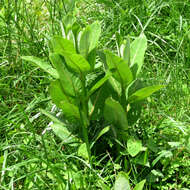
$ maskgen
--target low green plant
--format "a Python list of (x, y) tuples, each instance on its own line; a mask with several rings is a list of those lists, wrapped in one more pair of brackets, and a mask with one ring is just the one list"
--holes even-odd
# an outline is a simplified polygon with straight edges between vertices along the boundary
[[(114, 138), (126, 142), (129, 134), (128, 113), (132, 110), (134, 110), (133, 105), (149, 96), (164, 86), (158, 85), (141, 88), (137, 87), (137, 78), (142, 68), (145, 53), (147, 46), (147, 38), (142, 34), (131, 43), (129, 37), (125, 43), (118, 44), (118, 56), (108, 50), (97, 51), (97, 46), (101, 31), (101, 26), (99, 22), (95, 22), (88, 26), (82, 31), (79, 25), (74, 21), (72, 15), (67, 15), (64, 19), (64, 23), (62, 28), (64, 37), (58, 36), (54, 36), (50, 41), (50, 52), (49, 56), (52, 66), (48, 63), (36, 57), (30, 56), (21, 57), (25, 60), (36, 64), (51, 75), (54, 79), (51, 83), (49, 89), (52, 101), (61, 111), (61, 116), (56, 117), (52, 114), (42, 110), (45, 115), (52, 119), (53, 123), (51, 126), (54, 132), (66, 143), (73, 145), (82, 143), (79, 148), (79, 155), (88, 158), (91, 162), (91, 149), (93, 145), (100, 137), (111, 129), (113, 133)], [(89, 142), (90, 131), (93, 126), (92, 121), (98, 122), (101, 118), (105, 118), (104, 127), (93, 136), (93, 140)], [(135, 148), (138, 143), (133, 140), (127, 144), (134, 145), (129, 151), (132, 156), (136, 155), (140, 150), (136, 152)], [(97, 52), (100, 58), (97, 57)]]
[[(116, 180), (114, 186), (114, 190), (131, 190), (131, 186), (129, 182), (129, 178), (128, 174), (124, 173), (126, 172), (121, 172), (117, 175)], [(133, 189), (136, 190), (143, 190), (144, 185), (146, 181), (147, 180), (143, 180), (137, 184), (136, 185)]]

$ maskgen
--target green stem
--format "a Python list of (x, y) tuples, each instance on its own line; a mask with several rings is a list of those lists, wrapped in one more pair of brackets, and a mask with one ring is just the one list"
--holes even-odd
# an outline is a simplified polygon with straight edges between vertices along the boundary
[(125, 88), (122, 84), (122, 88), (121, 99), (121, 103), (125, 111), (126, 107), (126, 103), (127, 104), (125, 92)]
[[(83, 137), (86, 144), (87, 152), (88, 152), (89, 162), (92, 168), (91, 156), (90, 143), (89, 144), (88, 132), (87, 127), (88, 129), (88, 123), (84, 120), (88, 119), (88, 103), (86, 99), (87, 92), (86, 91), (85, 82), (85, 78), (82, 74), (81, 76), (82, 86), (83, 91), (83, 95), (79, 111), (80, 113), (81, 122), (82, 128)], [(82, 113), (83, 110), (84, 116)], [(84, 118), (85, 117), (87, 118)]]

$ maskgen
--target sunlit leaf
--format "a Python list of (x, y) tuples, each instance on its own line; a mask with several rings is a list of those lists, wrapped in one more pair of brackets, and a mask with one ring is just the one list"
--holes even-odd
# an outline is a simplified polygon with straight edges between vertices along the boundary
[(143, 190), (144, 185), (146, 181), (147, 180), (143, 180), (137, 184), (133, 190)]
[(143, 88), (139, 90), (138, 90), (129, 97), (128, 100), (129, 103), (133, 103), (144, 99), (146, 98), (155, 92), (159, 90), (165, 86), (163, 85), (153, 85), (155, 86), (151, 86)]
[(59, 36), (55, 36), (51, 39), (51, 43), (53, 48), (54, 53), (59, 53), (57, 54), (63, 55), (63, 53), (67, 52), (72, 53), (76, 53), (76, 51), (74, 47), (74, 43), (73, 45), (72, 41), (69, 40)]
[(129, 37), (128, 37), (124, 47), (123, 50), (123, 58), (129, 66), (130, 62), (130, 41)]
[(59, 76), (56, 70), (57, 69), (55, 69), (48, 63), (37, 57), (31, 56), (22, 56), (22, 59), (33, 63), (38, 66), (46, 72), (48, 73), (55, 78), (59, 78)]
[(125, 61), (121, 58), (115, 55), (111, 52), (107, 50), (105, 51), (106, 57), (106, 62), (108, 66), (110, 72), (112, 72), (115, 79), (119, 81), (122, 85), (126, 87), (128, 85), (133, 81), (133, 76), (131, 71), (129, 67)]
[(139, 140), (132, 137), (128, 139), (127, 144), (127, 149), (129, 153), (132, 157), (136, 156), (141, 150), (142, 152), (142, 142)]
[(85, 159), (88, 160), (89, 158), (87, 149), (86, 144), (87, 143), (84, 143), (80, 145), (78, 149), (78, 156), (80, 156)]
[(53, 102), (57, 105), (56, 106), (60, 108), (61, 101), (64, 101), (68, 99), (67, 97), (63, 92), (62, 87), (60, 81), (61, 80), (55, 80), (57, 81), (52, 81), (50, 85), (49, 91)]
[(114, 190), (131, 190), (129, 182), (129, 178), (127, 174), (123, 172), (120, 172), (117, 177), (114, 185)]
[(130, 48), (130, 67), (132, 67), (134, 72), (135, 76), (137, 76), (141, 70), (144, 60), (145, 50), (146, 52), (147, 46), (147, 40), (145, 35), (143, 34), (142, 34), (132, 42)]
[(86, 27), (84, 31), (82, 32), (79, 43), (79, 51), (84, 57), (88, 57), (87, 56), (97, 45), (101, 32), (101, 27), (100, 23), (96, 21), (92, 24)]
[(80, 74), (84, 74), (89, 72), (91, 68), (89, 64), (85, 58), (81, 55), (79, 54), (63, 53), (63, 55), (66, 61), (66, 63), (70, 69), (71, 69), (75, 72)]

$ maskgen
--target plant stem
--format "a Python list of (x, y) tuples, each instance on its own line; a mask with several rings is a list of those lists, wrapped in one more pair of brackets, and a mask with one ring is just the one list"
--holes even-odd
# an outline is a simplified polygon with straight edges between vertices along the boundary
[[(88, 122), (84, 120), (88, 119), (88, 103), (86, 99), (87, 92), (86, 91), (85, 83), (85, 79), (84, 75), (81, 74), (82, 87), (83, 91), (83, 95), (81, 103), (82, 104), (78, 107), (81, 109), (79, 109), (81, 121), (82, 129), (83, 137), (86, 144), (87, 152), (88, 152), (89, 162), (92, 168), (91, 156), (91, 153), (89, 141), (87, 127), (88, 129)], [(84, 115), (82, 114), (84, 113)], [(82, 112), (83, 110), (83, 113)], [(87, 118), (84, 118), (85, 117)]]
[(125, 88), (122, 84), (121, 100), (121, 102), (123, 109), (124, 107), (124, 111), (126, 108), (126, 104), (127, 104), (125, 92)]

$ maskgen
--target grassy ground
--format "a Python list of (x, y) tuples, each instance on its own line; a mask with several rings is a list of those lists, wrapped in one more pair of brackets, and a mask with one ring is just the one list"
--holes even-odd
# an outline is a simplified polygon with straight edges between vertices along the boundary
[[(28, 63), (21, 60), (21, 55), (33, 55), (47, 59), (48, 53), (48, 39), (55, 34), (60, 34), (60, 27), (59, 23), (69, 7), (61, 1), (46, 0), (42, 2), (37, 0), (29, 2), (4, 0), (0, 5), (0, 126), (0, 189), (103, 189), (103, 182), (112, 188), (117, 173), (122, 170), (125, 163), (125, 157), (115, 157), (113, 150), (109, 147), (94, 157), (94, 170), (90, 169), (88, 163), (76, 155), (76, 147), (70, 147), (64, 146), (60, 139), (47, 127), (49, 120), (39, 112), (39, 107), (51, 111), (52, 105), (48, 93), (48, 86), (51, 78), (45, 73)], [(116, 49), (115, 35), (118, 31), (124, 40), (128, 34), (133, 39), (143, 31), (148, 38), (148, 49), (146, 53), (145, 62), (141, 76), (142, 80), (148, 84), (165, 84), (166, 88), (155, 94), (145, 102), (140, 118), (135, 125), (134, 129), (138, 136), (149, 149), (149, 159), (150, 167), (134, 164), (133, 160), (127, 164), (131, 165), (130, 181), (133, 186), (141, 180), (147, 178), (145, 189), (190, 189), (190, 183), (189, 171), (190, 165), (190, 141), (189, 137), (190, 131), (190, 87), (190, 5), (188, 0), (179, 1), (175, 0), (170, 1), (156, 0), (121, 1), (105, 4), (100, 1), (90, 0), (92, 1), (78, 3), (75, 11), (79, 23), (83, 26), (96, 20), (100, 21), (102, 25), (102, 34), (99, 46), (103, 48)], [(159, 162), (153, 164), (157, 157)]]

